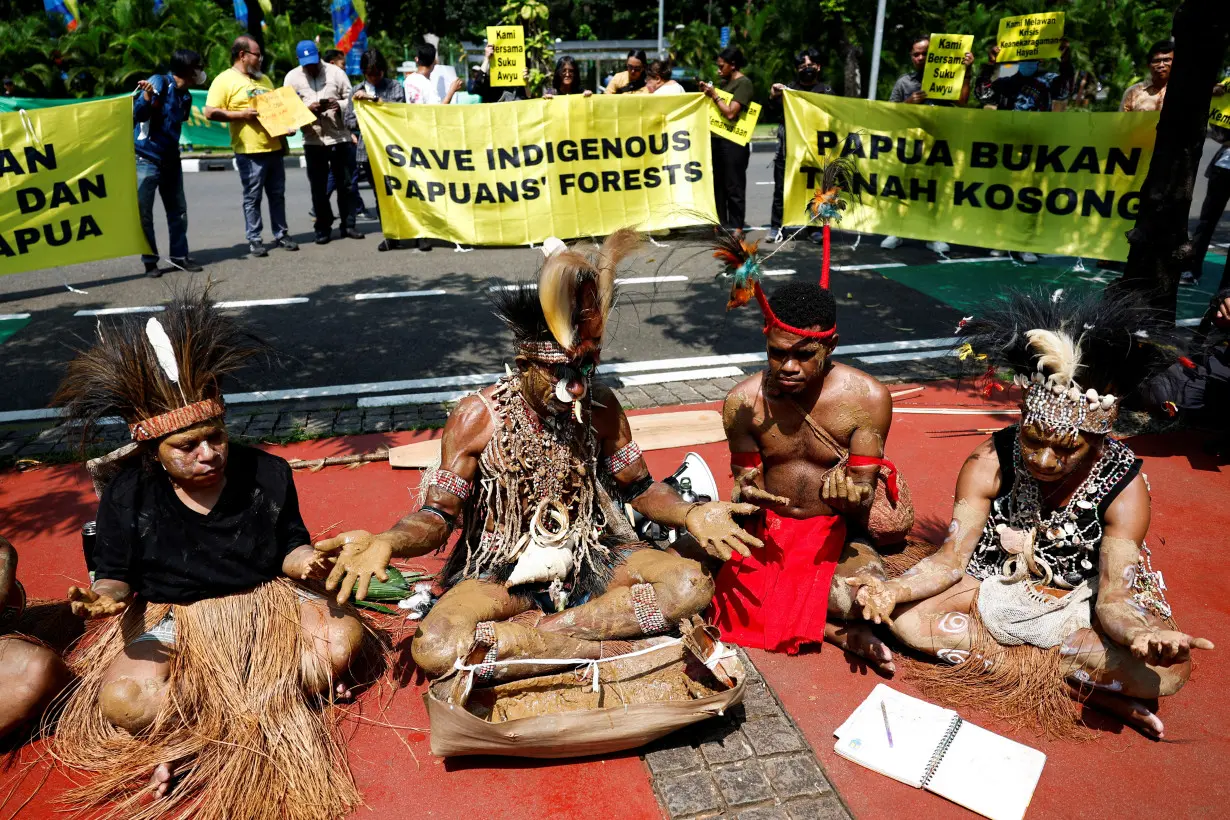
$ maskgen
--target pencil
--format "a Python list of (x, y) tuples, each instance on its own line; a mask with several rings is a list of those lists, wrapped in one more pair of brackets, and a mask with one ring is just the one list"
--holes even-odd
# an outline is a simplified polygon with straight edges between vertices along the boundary
[(893, 740), (885, 703), (882, 699), (881, 703), (881, 707), (886, 733), (889, 747), (893, 748)]

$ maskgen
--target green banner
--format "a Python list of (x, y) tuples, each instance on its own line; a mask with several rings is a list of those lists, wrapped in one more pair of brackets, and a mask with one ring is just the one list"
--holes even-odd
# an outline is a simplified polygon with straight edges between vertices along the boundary
[[(227, 124), (206, 119), (204, 113), (207, 91), (191, 89), (192, 108), (189, 120), (182, 126), (180, 146), (195, 148), (230, 148), (229, 128)], [(90, 100), (73, 98), (69, 99), (54, 99), (11, 97), (0, 97), (0, 113), (8, 113), (23, 109), (30, 110), (86, 102)], [(288, 139), (291, 150), (302, 148), (302, 136), (297, 133)], [(114, 95), (112, 98), (126, 95)]]

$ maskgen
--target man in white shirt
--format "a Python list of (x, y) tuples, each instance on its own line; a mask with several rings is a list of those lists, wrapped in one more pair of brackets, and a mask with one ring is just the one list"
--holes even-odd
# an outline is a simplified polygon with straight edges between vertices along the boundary
[(315, 214), (315, 240), (318, 245), (330, 242), (334, 217), (328, 193), (328, 181), (331, 170), (337, 187), (342, 236), (357, 239), (365, 238), (355, 227), (355, 204), (352, 200), (353, 156), (350, 149), (352, 137), (343, 120), (344, 109), (350, 105), (351, 87), (344, 70), (321, 60), (317, 46), (311, 40), (303, 40), (295, 48), (300, 65), (286, 74), (284, 84), (293, 89), (317, 118), (316, 122), (303, 128), (305, 162)]
[(407, 103), (416, 104), (450, 104), (456, 92), (462, 88), (464, 84), (460, 78), (453, 79), (445, 97), (441, 99), (435, 82), (429, 77), (437, 62), (437, 48), (428, 42), (418, 46), (416, 55), (417, 69), (405, 79), (406, 99)]
[(686, 90), (672, 78), (672, 66), (668, 60), (655, 60), (650, 63), (646, 73), (646, 87), (650, 93), (664, 96), (684, 94)]

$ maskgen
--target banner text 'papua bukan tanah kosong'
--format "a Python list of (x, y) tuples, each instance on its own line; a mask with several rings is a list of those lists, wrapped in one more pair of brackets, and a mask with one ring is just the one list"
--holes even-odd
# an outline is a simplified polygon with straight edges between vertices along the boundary
[(514, 245), (540, 242), (549, 237), (601, 236), (628, 225), (650, 231), (716, 220), (711, 170), (707, 99), (699, 94), (657, 98), (641, 95), (584, 98), (579, 95), (477, 106), (438, 106), (356, 103), (356, 114), (366, 139), (385, 235), (395, 238), (434, 238), (469, 244)]
[(151, 252), (142, 232), (137, 205), (136, 164), (132, 138), (132, 98), (126, 97), (0, 115), (0, 275), (23, 271)]
[(1052, 253), (1123, 261), (1129, 251), (1124, 233), (1133, 226), (1153, 146), (1158, 113), (1037, 113), (894, 104), (786, 91), (787, 162), (784, 204), (787, 224), (802, 224), (823, 163), (837, 157), (850, 157), (858, 170), (853, 192), (861, 197), (840, 226), (854, 230), (1008, 250)]

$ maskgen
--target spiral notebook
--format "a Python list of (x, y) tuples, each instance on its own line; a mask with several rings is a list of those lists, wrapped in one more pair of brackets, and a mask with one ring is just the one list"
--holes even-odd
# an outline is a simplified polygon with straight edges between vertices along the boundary
[(834, 734), (838, 739), (834, 748), (838, 754), (858, 764), (915, 787), (923, 788), (993, 820), (1021, 820), (1025, 815), (1047, 757), (1043, 753), (964, 721), (955, 711), (945, 709), (879, 684)]

